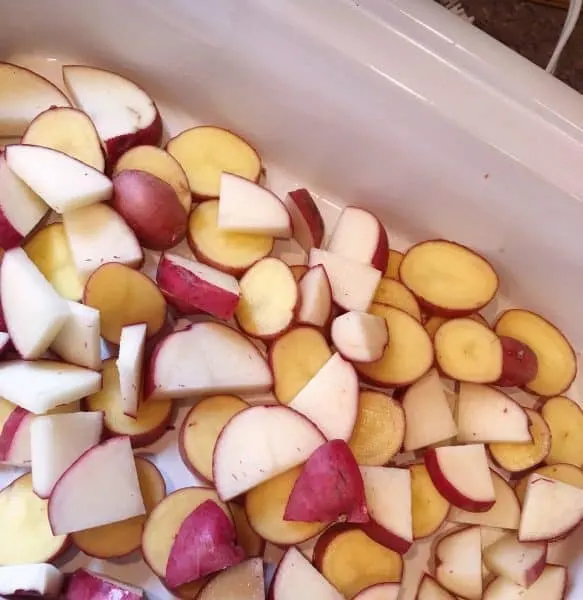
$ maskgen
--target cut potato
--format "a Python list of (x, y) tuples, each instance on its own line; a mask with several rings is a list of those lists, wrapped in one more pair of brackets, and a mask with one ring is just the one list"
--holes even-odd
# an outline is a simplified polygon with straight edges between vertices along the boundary
[[(451, 320), (447, 317), (434, 315), (428, 318), (424, 323), (424, 326), (430, 337), (433, 340), (437, 331), (446, 321)], [(487, 327), (490, 327), (487, 321), (478, 313), (473, 313), (467, 317)]]
[(37, 232), (24, 246), (24, 250), (38, 269), (61, 295), (70, 300), (80, 300), (83, 295), (83, 282), (77, 273), (63, 224), (59, 223), (52, 223)]
[(269, 255), (273, 249), (274, 237), (223, 231), (218, 228), (218, 201), (200, 203), (190, 214), (187, 233), (189, 245), (198, 260), (213, 267), (236, 276), (240, 276), (257, 261)]
[(160, 578), (162, 584), (172, 595), (181, 600), (197, 600), (199, 593), (213, 576), (208, 576), (186, 584), (174, 589), (170, 589), (164, 579)]
[(491, 329), (470, 318), (455, 318), (447, 321), (440, 326), (434, 337), (435, 352), (437, 363), (442, 372), (447, 376), (455, 380), (477, 383), (494, 383), (501, 378), (503, 371), (503, 349), (501, 341)]
[(398, 308), (406, 312), (412, 316), (417, 320), (421, 322), (421, 312), (417, 300), (410, 290), (397, 280), (385, 277), (381, 279), (378, 286), (374, 297), (373, 302)]
[(114, 176), (123, 170), (139, 170), (147, 172), (165, 181), (174, 188), (181, 204), (187, 213), (189, 213), (192, 201), (188, 180), (184, 171), (176, 159), (164, 150), (158, 147), (149, 145), (143, 145), (132, 148), (123, 154), (117, 162), (113, 172)]
[(404, 257), (403, 253), (396, 250), (390, 249), (388, 257), (388, 261), (384, 276), (398, 281), (400, 280), (399, 271), (400, 265)]
[[(123, 557), (139, 549), (141, 545), (142, 531), (147, 515), (141, 515), (127, 520), (73, 533), (72, 540), (76, 547), (89, 556), (104, 559), (110, 559)], [(135, 456), (136, 468), (141, 494), (148, 514), (160, 503), (166, 494), (166, 486), (163, 477), (157, 468), (148, 460), (139, 456)]]
[(32, 491), (32, 475), (28, 473), (20, 477), (0, 491), (0, 530), (2, 534), (0, 538), (0, 565), (13, 565), (48, 562), (57, 557), (67, 546), (68, 536), (64, 535), (54, 536), (52, 532), (48, 517), (48, 501), (41, 499)]
[(239, 283), (241, 292), (241, 296), (235, 312), (236, 319), (241, 329), (249, 335), (263, 339), (272, 339), (280, 335), (289, 328), (294, 318), (296, 309), (300, 301), (298, 286), (290, 269), (283, 261), (270, 257), (261, 260), (256, 263), (244, 274)]
[(284, 202), (291, 216), (294, 238), (307, 254), (312, 247), (319, 248), (323, 240), (325, 232), (325, 226), (324, 221), (316, 204), (310, 192), (304, 188), (300, 188), (289, 192), (285, 197)]
[(185, 171), (192, 194), (197, 200), (205, 200), (219, 197), (220, 191), (220, 177), (223, 172), (228, 172), (256, 182), (260, 178), (262, 167), (261, 160), (255, 149), (244, 140), (228, 130), (212, 126), (199, 126), (184, 131), (169, 141), (166, 147), (167, 152), (177, 160)]
[(491, 443), (488, 447), (490, 454), (495, 462), (502, 468), (511, 473), (519, 473), (532, 468), (544, 461), (549, 454), (551, 447), (551, 432), (548, 426), (538, 412), (528, 409), (524, 409), (528, 415), (529, 421), (529, 430), (532, 438), (532, 442), (520, 443)]
[(548, 464), (555, 464), (562, 463), (571, 464), (579, 468), (583, 467), (583, 411), (579, 405), (568, 398), (563, 396), (557, 396), (546, 401), (541, 410), (542, 417), (550, 429), (551, 435), (551, 449), (545, 460)]
[(442, 525), (445, 521), (450, 509), (450, 504), (438, 491), (432, 481), (427, 469), (424, 464), (417, 464), (409, 467), (411, 478), (411, 499), (413, 530), (413, 539), (421, 539), (434, 534)]
[(514, 386), (521, 387), (525, 385), (536, 377), (538, 370), (538, 361), (536, 355), (527, 345), (520, 341), (507, 336), (500, 336), (503, 352), (503, 364), (502, 375), (495, 385), (510, 387)]
[(309, 268), (307, 265), (291, 265), (290, 268), (297, 282), (299, 283), (303, 276), (308, 272)]
[(265, 600), (264, 566), (262, 559), (250, 559), (220, 572), (207, 583), (195, 600), (241, 600), (241, 594), (244, 593), (244, 600)]
[(499, 336), (508, 336), (526, 344), (536, 355), (538, 366), (536, 377), (525, 385), (527, 390), (535, 394), (548, 397), (559, 395), (569, 388), (577, 373), (577, 362), (574, 350), (563, 334), (551, 323), (535, 313), (520, 309), (512, 309), (503, 313), (496, 322), (494, 329)]
[(84, 303), (100, 311), (101, 323), (101, 334), (106, 340), (115, 344), (119, 344), (122, 330), (124, 326), (140, 323), (147, 323), (147, 338), (151, 337), (160, 331), (166, 320), (167, 307), (165, 299), (152, 280), (142, 273), (134, 270), (127, 266), (117, 263), (107, 263), (96, 270), (90, 277), (86, 284), (83, 297)]
[(305, 541), (321, 533), (329, 523), (292, 521), (284, 519), (284, 515), (289, 498), (302, 471), (302, 466), (290, 470), (256, 487), (248, 492), (245, 497), (245, 509), (250, 525), (256, 533), (264, 539), (277, 545), (295, 545)]
[(250, 524), (244, 507), (232, 501), (228, 506), (232, 514), (236, 531), (238, 543), (244, 550), (247, 557), (262, 557), (265, 549), (265, 540), (256, 533)]
[(268, 357), (274, 379), (274, 393), (278, 401), (284, 404), (289, 404), (306, 384), (310, 381), (331, 357), (332, 353), (324, 336), (316, 328), (301, 326), (292, 329), (275, 341), (270, 348)]
[(489, 262), (465, 246), (450, 241), (437, 239), (425, 241), (414, 246), (407, 251), (399, 267), (400, 279), (415, 295), (425, 310), (432, 314), (437, 314), (449, 317), (466, 316), (481, 309), (493, 299), (498, 289), (499, 281), (496, 273)]
[(187, 215), (173, 187), (165, 181), (145, 171), (137, 170), (124, 170), (113, 177), (113, 195), (111, 201), (111, 205), (124, 219), (134, 232), (142, 246), (149, 249), (159, 251), (167, 250), (177, 245), (185, 237), (187, 228)]
[(537, 474), (583, 489), (583, 470), (572, 465), (564, 463), (539, 467), (532, 472), (526, 475), (520, 480), (515, 488), (515, 492), (521, 504), (523, 504), (529, 480), (531, 474)]
[(386, 322), (383, 317), (362, 312), (350, 311), (335, 318), (332, 323), (330, 331), (330, 336), (333, 344), (341, 355), (347, 360), (362, 362), (373, 362), (379, 360), (382, 356), (389, 340)]
[(381, 392), (369, 390), (361, 390), (359, 397), (359, 405), (357, 419), (350, 439), (348, 443), (358, 464), (365, 466), (381, 466), (386, 464), (400, 451), (405, 433), (405, 419), (404, 412), (400, 404), (390, 396)]
[(172, 416), (172, 403), (171, 399), (152, 402), (140, 402), (136, 418), (124, 414), (124, 407), (122, 402), (118, 371), (114, 358), (103, 361), (102, 382), (101, 390), (87, 397), (85, 401), (85, 407), (91, 411), (102, 411), (104, 415), (104, 429), (109, 436), (128, 436), (134, 448), (150, 445), (163, 436), (167, 429)]
[[(309, 270), (298, 280), (298, 284), (300, 295), (299, 309), (297, 316), (297, 323), (319, 327), (325, 327), (330, 320), (333, 308), (332, 296), (332, 292), (329, 280), (323, 265), (319, 265)], [(293, 268), (289, 267), (295, 279), (296, 277)]]
[(203, 503), (210, 500), (222, 509), (229, 519), (233, 520), (228, 507), (220, 501), (214, 489), (199, 487), (188, 487), (177, 490), (164, 498), (153, 510), (148, 517), (144, 526), (142, 537), (142, 552), (145, 561), (155, 574), (164, 579), (169, 556), (176, 536), (184, 520)]
[(248, 407), (248, 404), (236, 396), (228, 395), (218, 395), (204, 398), (189, 411), (184, 420), (180, 430), (178, 444), (181, 457), (185, 465), (194, 475), (212, 483), (213, 473), (213, 453), (218, 438), (225, 425), (233, 416)]
[(495, 471), (491, 470), (492, 481), (494, 488), (496, 500), (494, 504), (488, 511), (478, 513), (466, 511), (454, 506), (452, 506), (448, 516), (448, 521), (464, 524), (479, 525), (485, 527), (498, 528), (510, 530), (517, 530), (520, 522), (520, 505), (514, 491), (504, 479)]
[(370, 363), (355, 363), (357, 370), (364, 379), (374, 385), (392, 387), (407, 386), (420, 378), (431, 369), (434, 358), (433, 346), (429, 337), (421, 324), (407, 313), (399, 309), (379, 304), (373, 304), (369, 312), (385, 318), (389, 335), (389, 342), (380, 360)]
[(22, 138), (22, 144), (41, 146), (60, 151), (90, 166), (99, 171), (103, 172), (105, 168), (105, 158), (100, 139), (93, 123), (87, 114), (77, 109), (69, 107), (52, 107), (37, 116), (30, 124)]
[(401, 581), (403, 566), (403, 560), (399, 554), (377, 543), (356, 527), (347, 525), (335, 525), (326, 531), (318, 540), (314, 553), (314, 563), (316, 567), (324, 576), (335, 587), (347, 598), (351, 598), (366, 588), (379, 583), (395, 583)]

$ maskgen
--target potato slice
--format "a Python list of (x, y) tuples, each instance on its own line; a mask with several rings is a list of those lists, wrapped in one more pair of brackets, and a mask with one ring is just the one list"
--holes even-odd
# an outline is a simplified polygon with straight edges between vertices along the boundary
[(301, 326), (292, 329), (275, 341), (270, 348), (268, 357), (274, 378), (274, 393), (278, 401), (284, 404), (289, 404), (303, 387), (309, 382), (331, 357), (332, 353), (324, 336), (316, 328)]
[(535, 378), (526, 384), (526, 388), (534, 394), (548, 397), (560, 395), (569, 388), (576, 375), (577, 369), (577, 362), (575, 352), (566, 338), (554, 325), (542, 317), (530, 311), (519, 309), (512, 309), (503, 313), (496, 322), (494, 329), (499, 336), (508, 336), (522, 342), (532, 349), (536, 355), (538, 362), (538, 370)]
[(395, 250), (390, 249), (389, 252), (387, 267), (385, 271), (384, 277), (385, 277), (399, 281), (400, 280), (399, 271), (400, 265), (404, 257), (403, 253)]
[(269, 255), (273, 249), (274, 237), (223, 231), (218, 228), (218, 201), (210, 201), (199, 204), (191, 213), (189, 218), (187, 236), (188, 242), (194, 254), (199, 261), (236, 276), (240, 276), (257, 261)]
[(330, 583), (335, 587), (347, 598), (351, 598), (364, 589), (378, 583), (393, 583), (401, 581), (403, 566), (403, 560), (399, 554), (375, 542), (362, 531), (356, 527), (342, 524), (331, 527), (319, 538), (314, 551), (314, 564)]
[(152, 280), (142, 273), (134, 270), (127, 266), (119, 263), (107, 263), (97, 269), (90, 277), (85, 286), (83, 297), (83, 303), (100, 311), (102, 337), (113, 344), (119, 344), (121, 332), (124, 326), (139, 323), (147, 323), (147, 338), (151, 337), (160, 331), (166, 320), (167, 306), (164, 297)]
[(434, 350), (430, 339), (420, 322), (402, 310), (380, 304), (373, 304), (369, 312), (385, 318), (389, 334), (389, 342), (380, 360), (370, 363), (355, 363), (358, 372), (364, 379), (374, 385), (392, 387), (409, 385), (420, 378), (430, 370), (434, 360)]
[(124, 414), (124, 408), (122, 402), (118, 371), (114, 358), (103, 361), (102, 382), (102, 389), (86, 398), (85, 403), (86, 409), (92, 411), (102, 411), (104, 415), (104, 429), (109, 436), (129, 436), (133, 448), (138, 448), (152, 444), (166, 433), (168, 425), (172, 416), (172, 400), (166, 399), (153, 402), (139, 402), (136, 418)]
[(28, 256), (59, 294), (68, 299), (76, 301), (81, 300), (83, 293), (83, 282), (75, 267), (65, 231), (62, 223), (53, 223), (41, 229), (24, 245), (24, 249)]
[(156, 575), (162, 578), (165, 577), (169, 555), (176, 536), (184, 520), (197, 508), (206, 501), (211, 500), (220, 507), (232, 521), (232, 516), (227, 506), (219, 500), (218, 496), (214, 489), (199, 487), (186, 487), (178, 490), (165, 497), (153, 510), (148, 517), (144, 526), (142, 538), (142, 551), (144, 560)]
[(309, 269), (307, 265), (291, 265), (290, 268), (296, 280), (299, 284), (300, 279), (307, 273)]
[(213, 481), (213, 452), (219, 435), (226, 424), (233, 416), (248, 407), (248, 404), (238, 397), (231, 395), (215, 395), (203, 399), (190, 410), (184, 420), (180, 430), (178, 442), (180, 455), (186, 467), (196, 476), (209, 482)]
[(399, 271), (400, 279), (415, 295), (423, 308), (430, 313), (449, 317), (466, 316), (479, 310), (493, 299), (498, 289), (499, 281), (496, 273), (488, 261), (467, 247), (456, 243), (444, 240), (429, 240), (415, 245), (407, 251), (400, 265)]
[(440, 326), (435, 335), (434, 341), (436, 360), (441, 370), (446, 376), (459, 381), (478, 383), (494, 383), (501, 377), (503, 366), (503, 354), (502, 343), (496, 334), (489, 328), (470, 318), (458, 318), (447, 321)]
[(405, 418), (402, 406), (390, 396), (381, 392), (369, 390), (361, 390), (359, 397), (359, 405), (356, 423), (351, 437), (348, 443), (358, 464), (365, 466), (382, 466), (388, 463), (399, 451), (402, 445), (405, 433)]
[(525, 471), (534, 467), (547, 458), (551, 448), (551, 433), (548, 426), (539, 413), (533, 410), (524, 408), (530, 420), (529, 429), (533, 441), (522, 443), (491, 443), (488, 447), (491, 456), (496, 463), (502, 468), (511, 473), (518, 473)]
[(53, 536), (48, 517), (48, 500), (40, 499), (32, 490), (32, 475), (28, 473), (15, 480), (0, 492), (0, 566), (48, 562), (55, 558), (66, 549), (69, 538), (67, 535)]
[(228, 504), (234, 520), (238, 544), (244, 549), (246, 556), (250, 558), (263, 556), (265, 545), (265, 540), (253, 530), (250, 524), (244, 507), (234, 502)]
[(240, 137), (225, 129), (213, 126), (200, 126), (185, 130), (168, 142), (166, 149), (181, 165), (187, 176), (192, 194), (198, 200), (218, 198), (220, 190), (220, 177), (223, 172), (229, 172), (253, 181), (258, 181), (262, 170), (261, 160), (256, 150)]
[(245, 499), (245, 509), (250, 525), (255, 532), (264, 539), (276, 545), (295, 545), (315, 536), (325, 529), (327, 523), (288, 521), (284, 520), (284, 513), (294, 486), (302, 471), (302, 465), (271, 479), (247, 492)]
[(398, 308), (406, 312), (412, 316), (417, 320), (421, 322), (421, 311), (416, 298), (402, 283), (393, 279), (385, 277), (380, 282), (378, 286), (374, 297), (373, 302)]
[(545, 461), (548, 464), (557, 464), (562, 463), (571, 464), (579, 468), (583, 467), (583, 411), (579, 405), (566, 397), (560, 396), (548, 399), (541, 409), (542, 417), (549, 427), (551, 434), (551, 449)]
[[(436, 315), (432, 315), (424, 322), (424, 326), (431, 339), (433, 340), (437, 331), (441, 325), (450, 319), (446, 317)], [(487, 327), (490, 327), (487, 321), (481, 314), (477, 313), (472, 314), (467, 317)]]
[(122, 155), (116, 164), (113, 173), (115, 175), (122, 171), (135, 169), (147, 172), (165, 181), (173, 187), (182, 205), (187, 213), (189, 213), (192, 201), (192, 198), (188, 181), (183, 169), (175, 158), (164, 150), (158, 147), (149, 145), (141, 145), (130, 149)]
[(411, 490), (413, 529), (413, 535), (414, 539), (419, 539), (427, 537), (435, 533), (445, 521), (450, 509), (450, 503), (441, 496), (435, 487), (424, 464), (417, 464), (409, 467), (411, 476)]
[(143, 457), (136, 456), (135, 461), (140, 489), (146, 509), (146, 515), (141, 515), (127, 520), (82, 531), (72, 534), (73, 543), (83, 552), (92, 557), (104, 559), (121, 558), (139, 549), (141, 545), (142, 531), (146, 518), (156, 505), (160, 503), (166, 494), (166, 485), (163, 477), (155, 465)]
[(531, 474), (537, 474), (557, 480), (579, 488), (583, 490), (583, 470), (570, 464), (561, 463), (561, 464), (550, 465), (539, 467), (532, 472), (527, 473), (518, 483), (515, 488), (515, 492), (520, 503), (523, 504)]
[(242, 330), (249, 335), (261, 339), (270, 340), (280, 335), (289, 328), (294, 319), (296, 309), (300, 301), (300, 297), (298, 285), (289, 267), (282, 261), (276, 258), (268, 257), (257, 262), (244, 274), (239, 283), (241, 294), (235, 313), (236, 320)]

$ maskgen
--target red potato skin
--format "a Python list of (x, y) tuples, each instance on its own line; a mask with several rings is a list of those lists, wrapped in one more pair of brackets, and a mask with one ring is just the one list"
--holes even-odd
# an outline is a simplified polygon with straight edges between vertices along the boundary
[[(417, 299), (423, 313), (428, 316), (440, 316), (448, 318), (466, 317), (481, 310), (490, 303), (498, 291), (500, 281), (497, 273), (492, 264), (486, 258), (469, 247), (465, 245), (442, 238), (426, 241), (443, 242), (457, 246), (477, 255), (490, 265), (492, 269), (496, 274), (497, 280), (497, 286), (492, 297), (486, 302), (479, 306), (473, 307), (469, 310), (457, 309), (448, 309), (444, 307), (436, 306), (422, 297), (414, 294)], [(402, 275), (402, 261), (399, 267), (399, 281), (405, 285)], [(416, 246), (412, 246), (407, 252), (408, 252)], [(408, 253), (405, 253), (405, 258)]]
[(0, 246), (5, 250), (9, 250), (19, 245), (24, 238), (10, 223), (0, 208)]
[(347, 444), (341, 440), (332, 440), (316, 449), (305, 464), (291, 492), (284, 514), (285, 521), (332, 522), (345, 515), (347, 523), (368, 523), (370, 519), (366, 506), (364, 485), (358, 465)]
[(153, 175), (144, 171), (134, 170), (124, 170), (113, 177), (113, 195), (111, 201), (112, 206), (124, 219), (135, 233), (143, 247), (153, 250), (166, 250), (175, 246), (185, 237), (187, 228), (187, 215), (174, 190), (168, 183)]
[(381, 590), (381, 591), (385, 588), (389, 587), (392, 589), (400, 589), (400, 584), (392, 583), (379, 583), (370, 586), (364, 589), (355, 596), (352, 600), (367, 600), (369, 593), (373, 592), (373, 593), (377, 590)]
[(380, 221), (377, 219), (379, 230), (379, 239), (377, 247), (371, 261), (371, 266), (379, 270), (383, 273), (385, 272), (387, 267), (389, 254), (389, 247), (388, 236), (386, 230)]
[(313, 247), (320, 248), (325, 234), (325, 226), (324, 221), (311, 195), (308, 190), (304, 188), (300, 188), (287, 193), (292, 199), (301, 213), (311, 232), (313, 243)]
[(64, 600), (89, 600), (97, 598), (115, 598), (118, 600), (142, 600), (144, 597), (144, 593), (138, 594), (129, 589), (124, 586), (123, 582), (119, 582), (119, 586), (101, 578), (97, 573), (93, 573), (85, 569), (79, 569), (69, 576), (64, 596)]
[(180, 312), (184, 314), (191, 314), (203, 311), (223, 320), (229, 320), (233, 318), (239, 301), (239, 296), (217, 287), (198, 277), (187, 269), (173, 263), (162, 254), (157, 270), (156, 281), (166, 300)]
[[(265, 175), (265, 168), (262, 163), (261, 157), (255, 147), (245, 138), (231, 130), (223, 127), (212, 126), (206, 125), (202, 125), (185, 130), (180, 133), (169, 140), (165, 146), (165, 150), (168, 151), (168, 147), (175, 138), (193, 129), (207, 128), (211, 127), (214, 129), (220, 129), (238, 137), (246, 143), (255, 153), (258, 159), (260, 167), (256, 176), (253, 180), (255, 183), (259, 183), (260, 179)], [(217, 196), (210, 196), (198, 194), (191, 191), (193, 202), (203, 202), (217, 199)]]
[(156, 116), (150, 125), (135, 132), (121, 135), (104, 141), (105, 145), (107, 160), (106, 172), (111, 175), (114, 167), (117, 162), (122, 155), (133, 147), (141, 145), (148, 145), (159, 146), (162, 138), (163, 130), (162, 118), (156, 105), (154, 104), (156, 111)]
[(369, 537), (378, 543), (402, 555), (406, 554), (413, 544), (413, 541), (409, 541), (399, 537), (386, 529), (380, 525), (375, 521), (371, 519), (368, 523), (363, 524), (361, 528)]
[(489, 502), (485, 502), (472, 500), (460, 494), (457, 489), (452, 486), (443, 474), (440, 467), (435, 448), (430, 448), (425, 452), (424, 459), (425, 465), (432, 481), (439, 493), (452, 504), (464, 510), (471, 512), (487, 512), (495, 504), (495, 500)]
[(503, 353), (503, 366), (501, 378), (494, 384), (503, 387), (522, 387), (535, 378), (538, 370), (538, 360), (535, 354), (530, 347), (516, 339), (506, 336), (500, 336)]
[[(326, 322), (322, 327), (323, 331), (330, 328), (333, 318), (332, 319), (334, 303), (332, 297), (332, 291), (329, 279), (323, 265), (317, 265), (312, 269), (321, 269), (323, 270), (326, 283), (330, 297), (330, 305)], [(301, 308), (302, 297), (301, 290), (301, 282), (310, 270), (306, 267), (306, 271), (296, 280), (298, 285), (298, 298), (299, 296), (298, 304), (295, 311), (297, 316), (296, 321), (299, 324), (316, 327), (317, 326), (307, 322), (299, 321), (299, 315)], [(296, 277), (295, 271), (290, 267), (292, 274)]]
[(10, 451), (15, 435), (22, 423), (28, 416), (30, 413), (26, 410), (18, 406), (16, 406), (14, 410), (11, 412), (0, 431), (0, 461), (5, 461), (9, 459)]

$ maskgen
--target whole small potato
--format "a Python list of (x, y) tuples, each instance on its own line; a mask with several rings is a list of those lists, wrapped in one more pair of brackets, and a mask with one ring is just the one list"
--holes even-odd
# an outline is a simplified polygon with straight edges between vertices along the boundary
[(152, 250), (166, 250), (175, 246), (185, 237), (187, 229), (187, 214), (175, 191), (169, 184), (157, 177), (144, 171), (136, 170), (124, 170), (113, 177), (113, 196), (111, 202), (112, 206), (126, 221), (135, 233), (142, 246)]
[(536, 355), (532, 349), (522, 342), (514, 338), (506, 336), (499, 336), (502, 343), (503, 357), (503, 362), (502, 375), (495, 385), (507, 387), (515, 386), (520, 387), (525, 385), (536, 377), (538, 370), (538, 360)]

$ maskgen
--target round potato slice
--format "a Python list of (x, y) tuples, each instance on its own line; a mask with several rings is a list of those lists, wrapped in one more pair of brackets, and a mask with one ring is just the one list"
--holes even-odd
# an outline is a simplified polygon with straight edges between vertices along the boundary
[(163, 498), (166, 494), (166, 485), (163, 477), (155, 465), (145, 458), (137, 456), (135, 460), (140, 489), (146, 509), (146, 515), (141, 515), (127, 520), (98, 527), (72, 534), (73, 543), (84, 553), (95, 558), (109, 559), (123, 557), (139, 549), (141, 545), (142, 532), (146, 517)]
[(382, 466), (388, 463), (399, 451), (402, 445), (405, 433), (405, 418), (402, 406), (390, 396), (381, 392), (362, 390), (359, 395), (359, 405), (356, 423), (351, 437), (348, 443), (358, 464), (366, 466)]
[(493, 299), (498, 289), (499, 281), (496, 273), (488, 261), (467, 247), (450, 241), (437, 239), (422, 242), (410, 248), (404, 256), (399, 268), (400, 280), (414, 293), (421, 305), (427, 312), (449, 317), (466, 316), (481, 309)]
[(494, 326), (495, 332), (500, 336), (508, 336), (526, 344), (536, 355), (538, 366), (536, 377), (527, 383), (525, 388), (535, 394), (547, 397), (560, 395), (569, 388), (577, 373), (577, 362), (575, 352), (566, 338), (553, 324), (537, 314), (526, 310), (518, 309), (511, 309), (501, 315)]
[(208, 500), (212, 501), (219, 506), (232, 522), (232, 516), (227, 506), (219, 500), (215, 490), (209, 488), (195, 487), (190, 487), (177, 490), (164, 498), (149, 515), (144, 526), (142, 538), (142, 551), (144, 559), (153, 572), (161, 578), (165, 577), (169, 555), (176, 536), (183, 522), (195, 509)]
[(53, 536), (48, 517), (48, 500), (39, 498), (32, 490), (32, 475), (28, 473), (20, 477), (0, 491), (0, 566), (49, 562), (58, 556), (66, 547), (69, 539), (67, 535)]
[(396, 280), (391, 278), (385, 277), (379, 283), (374, 297), (373, 302), (398, 308), (406, 312), (412, 316), (417, 320), (421, 322), (421, 311), (416, 298), (403, 284)]
[(411, 476), (411, 495), (412, 507), (413, 535), (414, 539), (419, 539), (427, 537), (435, 533), (446, 520), (450, 507), (450, 503), (441, 496), (435, 487), (431, 478), (424, 464), (417, 464), (409, 467)]
[(119, 344), (121, 332), (124, 326), (140, 323), (147, 323), (147, 337), (151, 337), (160, 331), (166, 321), (167, 307), (164, 297), (152, 280), (142, 273), (120, 263), (106, 263), (97, 269), (89, 278), (85, 286), (83, 297), (83, 303), (100, 311), (101, 335), (108, 341), (115, 344)]
[(217, 395), (204, 398), (189, 411), (184, 420), (180, 430), (178, 442), (180, 455), (186, 467), (196, 476), (209, 482), (213, 481), (213, 453), (218, 438), (223, 428), (232, 417), (250, 406), (237, 396), (227, 395)]
[(269, 255), (273, 249), (274, 238), (267, 236), (223, 231), (218, 228), (218, 201), (210, 201), (199, 204), (190, 214), (188, 225), (187, 238), (191, 249), (199, 261), (235, 276), (240, 276), (257, 261)]
[(381, 387), (397, 387), (409, 385), (417, 380), (427, 373), (433, 365), (434, 357), (434, 350), (430, 339), (422, 324), (409, 314), (399, 309), (379, 304), (373, 304), (369, 312), (385, 318), (389, 335), (389, 342), (380, 360), (370, 363), (355, 363), (355, 367), (361, 376), (373, 385), (377, 385)]
[(542, 417), (550, 429), (551, 444), (550, 451), (545, 460), (548, 464), (568, 463), (580, 468), (583, 468), (583, 411), (579, 405), (568, 398), (561, 396), (548, 399), (541, 409)]

